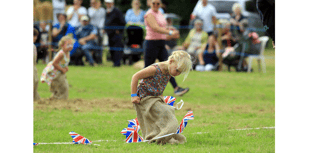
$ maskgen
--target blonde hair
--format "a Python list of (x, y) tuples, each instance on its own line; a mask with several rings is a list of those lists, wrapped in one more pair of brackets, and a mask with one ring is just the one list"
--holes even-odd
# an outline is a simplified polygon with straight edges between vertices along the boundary
[(64, 44), (67, 40), (72, 40), (73, 45), (75, 41), (74, 39), (73, 39), (71, 35), (65, 35), (67, 36), (63, 36), (58, 43), (59, 51), (61, 49)]
[(187, 52), (180, 50), (179, 51), (175, 51), (171, 53), (173, 54), (169, 56), (168, 60), (171, 61), (169, 60), (173, 60), (175, 61), (177, 65), (177, 69), (179, 69), (182, 75), (183, 73), (184, 75), (184, 77), (183, 82), (186, 79), (189, 73), (192, 68), (192, 62), (191, 57)]
[(242, 13), (242, 8), (240, 4), (238, 3), (234, 3), (232, 7), (232, 10), (234, 13), (237, 8), (241, 9), (240, 10), (241, 15)]

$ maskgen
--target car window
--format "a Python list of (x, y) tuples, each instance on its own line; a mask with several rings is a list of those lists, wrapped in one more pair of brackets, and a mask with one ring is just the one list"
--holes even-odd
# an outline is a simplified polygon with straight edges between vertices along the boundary
[(208, 1), (208, 3), (213, 5), (216, 9), (217, 13), (230, 13), (228, 14), (232, 13), (232, 7), (234, 3), (237, 3), (234, 1)]

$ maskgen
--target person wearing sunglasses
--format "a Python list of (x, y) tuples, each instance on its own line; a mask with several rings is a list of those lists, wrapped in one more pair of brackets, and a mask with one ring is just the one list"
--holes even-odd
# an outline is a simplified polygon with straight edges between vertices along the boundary
[[(152, 1), (151, 9), (148, 10), (144, 16), (146, 28), (145, 47), (144, 57), (145, 67), (147, 67), (155, 62), (156, 59), (159, 59), (159, 61), (166, 61), (168, 58), (168, 53), (165, 47), (165, 43), (167, 35), (169, 35), (172, 37), (179, 37), (179, 31), (177, 30), (171, 30), (167, 29), (167, 24), (166, 20), (164, 16), (159, 10), (161, 2), (161, 0), (152, 0), (151, 3)], [(178, 86), (173, 76), (172, 78), (171, 76), (170, 81), (174, 89), (174, 94), (178, 96), (181, 96), (189, 91), (189, 87), (184, 89)]]
[[(150, 7), (154, 4), (152, 4), (152, 0), (147, 0), (147, 5), (149, 8), (150, 9), (152, 8)], [(159, 10), (163, 15), (165, 13), (163, 9), (160, 7)]]

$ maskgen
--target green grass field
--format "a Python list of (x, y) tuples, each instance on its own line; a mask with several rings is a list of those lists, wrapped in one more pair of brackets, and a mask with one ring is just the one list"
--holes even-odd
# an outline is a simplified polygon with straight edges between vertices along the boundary
[[(256, 60), (253, 64), (254, 73), (243, 73), (229, 72), (225, 69), (221, 72), (200, 72), (192, 71), (183, 83), (183, 76), (177, 77), (176, 80), (181, 87), (190, 87), (189, 93), (181, 97), (177, 97), (177, 102), (182, 99), (185, 103), (182, 109), (175, 112), (179, 123), (188, 110), (193, 110), (195, 118), (189, 122), (183, 133), (187, 140), (186, 144), (176, 145), (160, 145), (143, 143), (127, 144), (124, 142), (125, 136), (119, 132), (128, 125), (127, 120), (136, 118), (136, 113), (130, 101), (130, 84), (132, 75), (139, 70), (129, 66), (123, 66), (119, 68), (113, 68), (110, 63), (103, 66), (93, 67), (86, 66), (82, 67), (70, 66), (67, 74), (67, 78), (70, 86), (68, 101), (50, 101), (48, 99), (51, 94), (47, 84), (40, 83), (38, 91), (43, 100), (34, 102), (34, 142), (38, 143), (67, 142), (73, 141), (68, 133), (72, 130), (93, 141), (98, 140), (109, 140), (108, 142), (104, 141), (92, 143), (100, 145), (85, 145), (51, 144), (34, 146), (34, 152), (131, 152), (224, 152), (265, 152), (275, 152), (275, 129), (261, 129), (263, 127), (275, 127), (275, 59), (266, 59), (267, 73), (263, 74), (258, 72)], [(169, 83), (163, 95), (173, 95), (172, 85)], [(275, 56), (274, 50), (266, 50), (265, 56)], [(45, 65), (39, 64), (37, 65), (39, 76)], [(260, 128), (260, 129), (238, 130), (244, 128)]]

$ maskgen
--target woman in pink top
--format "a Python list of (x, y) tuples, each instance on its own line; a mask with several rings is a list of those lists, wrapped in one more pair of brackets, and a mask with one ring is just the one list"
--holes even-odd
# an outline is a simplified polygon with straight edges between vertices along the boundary
[[(168, 58), (168, 54), (166, 49), (165, 48), (165, 44), (166, 36), (167, 34), (171, 36), (176, 38), (179, 37), (179, 31), (177, 30), (168, 30), (166, 27), (167, 23), (165, 18), (161, 12), (159, 10), (161, 4), (161, 0), (152, 0), (151, 7), (152, 8), (148, 10), (144, 16), (146, 28), (145, 47), (144, 59), (145, 63), (145, 67), (147, 67), (152, 64), (154, 63), (157, 58), (161, 61), (166, 61)], [(174, 78), (172, 77), (171, 76), (170, 81), (174, 89), (174, 94), (178, 96), (180, 96), (188, 92), (189, 88), (184, 89), (180, 87), (178, 87), (176, 82)]]

